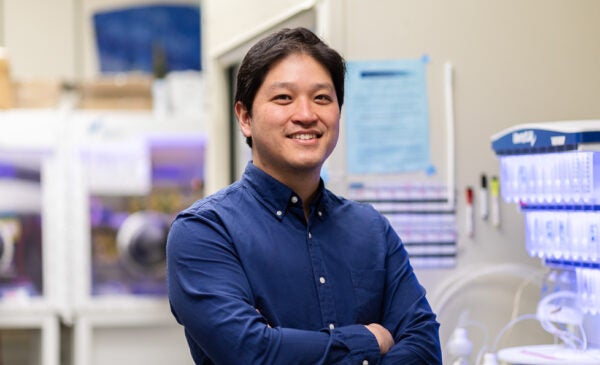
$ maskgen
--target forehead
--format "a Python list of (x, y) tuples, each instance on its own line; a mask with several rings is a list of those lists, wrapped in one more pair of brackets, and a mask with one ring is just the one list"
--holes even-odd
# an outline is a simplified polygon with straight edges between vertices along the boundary
[(308, 78), (314, 79), (319, 78), (324, 79), (328, 82), (333, 83), (329, 70), (318, 60), (308, 54), (301, 52), (294, 52), (274, 62), (268, 70), (263, 81), (263, 83), (277, 79), (304, 81)]

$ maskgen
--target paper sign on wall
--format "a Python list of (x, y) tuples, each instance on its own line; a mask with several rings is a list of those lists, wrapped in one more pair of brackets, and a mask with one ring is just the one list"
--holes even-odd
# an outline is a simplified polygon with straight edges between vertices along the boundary
[(429, 120), (425, 72), (426, 63), (422, 58), (401, 60), (367, 61), (352, 61), (347, 63), (347, 74), (345, 102), (345, 118), (347, 125), (347, 144), (348, 172), (352, 174), (385, 173), (396, 173), (422, 171), (430, 167)]

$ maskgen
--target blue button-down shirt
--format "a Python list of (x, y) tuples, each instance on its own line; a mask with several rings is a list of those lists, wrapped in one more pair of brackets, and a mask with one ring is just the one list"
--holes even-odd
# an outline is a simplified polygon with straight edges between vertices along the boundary
[[(241, 365), (264, 364), (284, 365), (301, 364), (424, 364), (428, 365), (441, 364), (438, 323), (410, 266), (407, 254), (399, 238), (386, 219), (370, 206), (346, 200), (335, 195), (321, 186), (307, 222), (300, 198), (290, 189), (250, 163), (241, 180), (213, 195), (199, 201), (178, 215), (171, 228), (167, 245), (169, 297), (173, 314), (183, 327), (195, 364)], [(370, 323), (380, 323), (392, 333), (397, 345), (382, 357), (376, 339), (363, 325)]]

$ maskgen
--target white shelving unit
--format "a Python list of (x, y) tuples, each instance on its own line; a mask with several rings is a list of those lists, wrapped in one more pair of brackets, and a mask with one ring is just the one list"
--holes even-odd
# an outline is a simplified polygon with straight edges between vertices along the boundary
[[(61, 364), (61, 324), (72, 329), (71, 358), (74, 365), (143, 363), (147, 364), (190, 363), (191, 359), (182, 329), (171, 315), (165, 288), (161, 294), (130, 291), (98, 292), (93, 274), (95, 270), (91, 197), (95, 194), (111, 199), (126, 194), (142, 197), (152, 189), (150, 159), (167, 160), (166, 168), (172, 160), (192, 164), (177, 146), (196, 148), (200, 140), (205, 144), (202, 120), (195, 118), (158, 118), (150, 111), (132, 111), (14, 110), (0, 113), (0, 162), (18, 164), (27, 163), (39, 169), (40, 182), (25, 193), (19, 193), (19, 182), (10, 182), (17, 190), (0, 189), (0, 216), (8, 210), (35, 211), (41, 215), (42, 279), (42, 294), (31, 296), (17, 292), (0, 298), (0, 330), (39, 330), (39, 361), (32, 360), (35, 364), (56, 365)], [(161, 154), (157, 157), (144, 151), (148, 139), (176, 147), (175, 156)], [(107, 163), (102, 169), (92, 170), (89, 157), (89, 151), (100, 153)], [(204, 149), (193, 151), (201, 162), (204, 158)], [(135, 177), (135, 172), (145, 169), (147, 174)], [(195, 193), (201, 194), (202, 180)], [(5, 180), (0, 174), (0, 184), (8, 184)], [(166, 285), (163, 277), (161, 284)]]
[(60, 324), (59, 319), (55, 312), (46, 303), (40, 302), (38, 303), (30, 303), (26, 305), (13, 305), (4, 303), (0, 309), (0, 331), (4, 329), (18, 330), (23, 329), (40, 331), (40, 341), (39, 360), (33, 361), (42, 365), (60, 365)]
[[(153, 155), (145, 155), (146, 141), (153, 139), (167, 143), (171, 143), (181, 138), (182, 144), (193, 143), (204, 139), (201, 122), (195, 119), (156, 119), (151, 112), (74, 112), (68, 120), (69, 137), (67, 141), (69, 159), (68, 166), (72, 200), (67, 213), (73, 228), (69, 239), (71, 249), (69, 253), (74, 272), (82, 274), (71, 277), (72, 289), (70, 293), (73, 318), (73, 365), (142, 363), (159, 364), (167, 362), (187, 363), (191, 360), (182, 329), (175, 321), (170, 312), (165, 286), (165, 293), (136, 293), (126, 290), (112, 292), (101, 289), (92, 274), (95, 270), (94, 252), (95, 248), (92, 235), (91, 196), (118, 198), (128, 196), (144, 197), (152, 189), (148, 174), (139, 172), (149, 168), (148, 161), (160, 159)], [(82, 155), (82, 151), (93, 151), (92, 165)], [(121, 271), (123, 283), (128, 284), (132, 277)], [(119, 351), (123, 340), (127, 340), (127, 351)], [(94, 170), (93, 163), (101, 167), (106, 163), (103, 170)], [(166, 280), (162, 278), (159, 283), (165, 285)]]
[[(0, 216), (4, 217), (5, 222), (14, 222), (17, 231), (15, 237), (23, 236), (32, 227), (20, 227), (24, 216), (39, 215), (41, 222), (39, 235), (30, 241), (14, 242), (14, 254), (20, 257), (13, 257), (14, 272), (5, 277), (1, 286), (3, 294), (0, 298), (0, 330), (19, 330), (24, 329), (40, 331), (40, 358), (32, 361), (44, 365), (58, 365), (60, 357), (60, 317), (67, 312), (65, 292), (65, 283), (61, 272), (64, 265), (65, 222), (62, 218), (64, 210), (62, 195), (64, 180), (57, 146), (60, 138), (60, 112), (52, 110), (26, 111), (17, 110), (0, 113), (0, 160), (4, 165), (39, 177), (22, 179), (17, 172), (13, 177), (0, 175)], [(34, 256), (41, 272), (41, 281), (38, 289), (37, 278), (21, 277), (26, 268), (23, 267), (23, 256), (28, 257)], [(38, 244), (41, 249), (41, 258), (38, 250)]]

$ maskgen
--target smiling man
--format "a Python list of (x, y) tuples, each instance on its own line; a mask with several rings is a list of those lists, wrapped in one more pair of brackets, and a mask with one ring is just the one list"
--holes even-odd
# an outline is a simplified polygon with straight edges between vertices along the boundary
[(343, 199), (326, 189), (320, 177), (321, 168), (337, 144), (344, 89), (345, 65), (343, 58), (306, 28), (282, 29), (258, 42), (244, 58), (238, 74), (234, 108), (241, 130), (252, 150), (252, 159), (240, 180), (211, 196), (199, 201), (178, 215), (171, 228), (167, 245), (169, 297), (173, 314), (183, 327), (195, 364), (272, 364), (277, 365), (314, 364), (441, 364), (438, 330), (439, 325), (413, 272), (401, 241), (386, 219), (370, 206)]

